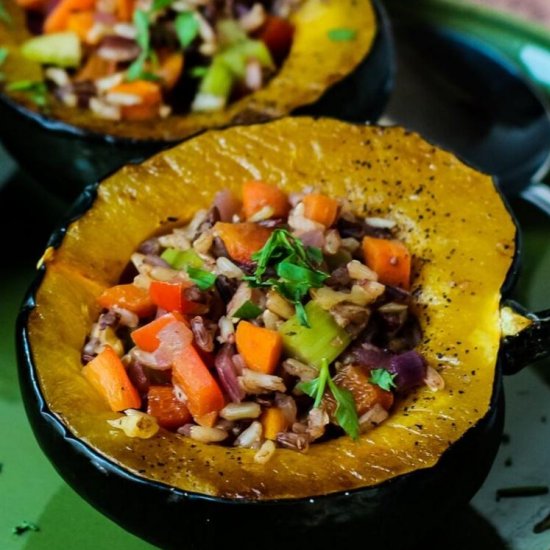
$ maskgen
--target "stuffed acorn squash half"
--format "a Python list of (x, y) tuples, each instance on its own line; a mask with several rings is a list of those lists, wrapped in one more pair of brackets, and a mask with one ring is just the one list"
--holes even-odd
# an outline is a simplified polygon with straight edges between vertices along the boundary
[[(81, 185), (94, 182), (131, 160), (139, 160), (206, 129), (271, 120), (299, 110), (359, 122), (376, 120), (384, 107), (392, 80), (393, 64), (391, 40), (382, 8), (369, 0), (264, 2), (161, 2), (127, 3), (129, 12), (120, 14), (120, 2), (99, 3), (64, 0), (53, 11), (47, 2), (21, 3), (26, 11), (14, 0), (5, 0), (5, 17), (0, 18), (0, 54), (3, 78), (0, 102), (3, 141), (16, 159), (43, 182), (75, 197)], [(112, 4), (113, 12), (104, 12)]]
[[(266, 536), (275, 545), (302, 546), (306, 540), (324, 545), (355, 539), (362, 531), (374, 546), (405, 548), (455, 507), (468, 501), (485, 479), (499, 444), (502, 427), (502, 371), (545, 353), (548, 327), (534, 316), (524, 316), (507, 306), (501, 314), (502, 288), (510, 288), (516, 251), (516, 226), (491, 178), (470, 168), (450, 154), (403, 129), (353, 125), (327, 119), (289, 118), (273, 122), (204, 133), (139, 165), (128, 165), (101, 183), (87, 188), (75, 205), (70, 221), (53, 235), (19, 319), (18, 340), (21, 385), (28, 416), (42, 448), (65, 479), (85, 498), (127, 529), (163, 547), (211, 548), (224, 541), (229, 529), (241, 524), (249, 534), (241, 542), (246, 548)], [(421, 331), (416, 350), (445, 381), (437, 392), (424, 385), (395, 400), (388, 420), (354, 439), (344, 435), (315, 442), (306, 453), (279, 447), (267, 463), (254, 460), (258, 450), (206, 443), (163, 429), (147, 439), (129, 437), (108, 422), (119, 419), (83, 373), (81, 355), (88, 335), (101, 310), (98, 297), (121, 280), (139, 243), (188, 223), (199, 209), (208, 207), (220, 188), (239, 193), (242, 183), (260, 179), (290, 194), (312, 188), (326, 196), (344, 199), (355, 214), (394, 220), (398, 238), (412, 254), (411, 297)]]

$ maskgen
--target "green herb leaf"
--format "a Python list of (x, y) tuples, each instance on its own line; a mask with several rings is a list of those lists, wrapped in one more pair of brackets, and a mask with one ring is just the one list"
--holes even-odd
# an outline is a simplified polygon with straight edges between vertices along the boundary
[(28, 95), (29, 99), (35, 103), (38, 107), (46, 107), (48, 104), (48, 92), (46, 84), (40, 81), (23, 80), (9, 83), (6, 88), (9, 91), (13, 91), (22, 92)]
[(135, 9), (133, 16), (133, 22), (135, 26), (136, 30), (136, 41), (141, 48), (143, 53), (148, 53), (150, 46), (149, 21), (149, 17), (148, 13), (139, 9)]
[(355, 40), (357, 36), (357, 30), (352, 29), (348, 28), (333, 28), (328, 31), (328, 36), (331, 41), (338, 42), (343, 42)]
[(254, 319), (262, 313), (262, 309), (250, 300), (247, 300), (234, 312), (232, 316), (241, 319)]
[(28, 531), (39, 531), (40, 529), (37, 525), (31, 522), (26, 521), (22, 521), (21, 523), (12, 528), (12, 533), (19, 536), (23, 534)]
[(202, 78), (206, 75), (208, 71), (208, 67), (202, 66), (195, 66), (197, 67), (192, 67), (189, 72), (190, 76), (194, 78)]
[(194, 13), (190, 11), (179, 13), (174, 22), (176, 33), (183, 49), (187, 48), (194, 40), (198, 34), (199, 30), (199, 23)]
[(8, 49), (4, 47), (0, 47), (0, 65), (2, 65), (8, 57), (9, 51)]
[(152, 5), (150, 9), (150, 12), (154, 12), (163, 10), (170, 6), (173, 2), (175, 0), (154, 0)]
[(187, 272), (191, 280), (202, 290), (206, 290), (212, 287), (215, 283), (216, 279), (216, 275), (204, 270), (190, 266), (187, 267)]
[(2, 1), (3, 0), (0, 0), (0, 21), (2, 21), (7, 24), (10, 25), (13, 21), (11, 16), (8, 12)]
[(321, 364), (319, 376), (313, 380), (299, 383), (296, 387), (314, 399), (314, 403), (313, 408), (317, 408), (321, 403), (325, 390), (327, 382), (330, 378), (328, 361), (323, 357)]
[(385, 391), (389, 391), (396, 386), (394, 379), (396, 375), (391, 373), (385, 369), (382, 368), (378, 369), (374, 369), (371, 371), (370, 382), (377, 385)]
[[(311, 288), (320, 288), (329, 275), (317, 268), (323, 259), (321, 251), (312, 247), (306, 248), (302, 242), (284, 229), (277, 229), (272, 234), (262, 249), (253, 255), (252, 259), (256, 261), (257, 265), (254, 275), (245, 277), (250, 286), (272, 287), (279, 291), (284, 297), (292, 301), (296, 307), (298, 318), (302, 326), (309, 326), (306, 312), (301, 301)], [(262, 279), (270, 265), (275, 267), (279, 280), (271, 278), (266, 280)]]
[(355, 401), (351, 392), (344, 388), (338, 386), (329, 378), (328, 382), (331, 391), (337, 403), (336, 416), (338, 423), (352, 439), (357, 439), (359, 435), (359, 423)]
[(299, 383), (296, 387), (311, 397), (315, 399), (313, 408), (317, 408), (321, 403), (327, 384), (337, 404), (337, 408), (335, 413), (338, 423), (347, 434), (355, 440), (359, 435), (359, 422), (354, 398), (350, 391), (336, 385), (330, 376), (328, 359), (322, 358), (319, 376), (313, 380)]

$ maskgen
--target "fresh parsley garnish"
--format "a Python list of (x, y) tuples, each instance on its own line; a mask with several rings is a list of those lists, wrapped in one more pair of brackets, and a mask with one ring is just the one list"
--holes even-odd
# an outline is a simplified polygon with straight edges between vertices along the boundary
[(340, 42), (351, 41), (355, 39), (357, 35), (357, 30), (352, 29), (348, 28), (333, 28), (328, 31), (328, 36), (330, 40), (336, 42)]
[(145, 64), (149, 59), (151, 55), (149, 24), (149, 15), (145, 10), (135, 9), (133, 16), (133, 22), (136, 29), (136, 41), (141, 49), (139, 56), (135, 59), (128, 69), (127, 74), (127, 79), (131, 81), (142, 79), (146, 73), (145, 68)]
[(371, 371), (370, 382), (377, 385), (381, 388), (386, 391), (391, 391), (391, 389), (396, 387), (394, 380), (396, 375), (391, 373), (385, 369), (382, 368), (378, 369), (374, 369)]
[[(330, 275), (318, 269), (323, 259), (322, 252), (317, 248), (304, 246), (302, 242), (284, 229), (276, 229), (261, 250), (252, 255), (252, 259), (257, 262), (256, 270), (253, 275), (244, 277), (251, 287), (269, 287), (274, 289), (295, 305), (297, 316), (301, 325), (310, 327), (302, 301), (311, 288), (320, 288)], [(269, 268), (274, 268), (277, 278), (273, 277), (264, 278)]]
[(150, 9), (151, 12), (154, 12), (163, 10), (168, 7), (172, 4), (174, 0), (154, 0)]
[(9, 91), (22, 92), (28, 95), (29, 99), (39, 107), (43, 108), (48, 106), (48, 90), (46, 84), (41, 81), (22, 80), (22, 81), (11, 82), (5, 87)]
[(216, 279), (216, 275), (204, 270), (190, 266), (186, 269), (189, 276), (193, 283), (197, 285), (198, 288), (202, 290), (206, 290), (212, 287), (215, 283)]
[(28, 531), (33, 531), (37, 532), (41, 529), (35, 524), (31, 522), (25, 520), (20, 523), (12, 528), (12, 533), (19, 536), (23, 534)]
[(0, 21), (2, 21), (8, 25), (12, 23), (12, 18), (11, 16), (4, 5), (2, 0), (0, 0)]
[(202, 66), (195, 66), (197, 67), (192, 67), (189, 72), (190, 76), (194, 78), (202, 78), (206, 75), (208, 71), (208, 67)]
[(199, 33), (199, 23), (194, 13), (190, 11), (185, 11), (178, 14), (174, 22), (176, 33), (183, 49), (187, 48), (192, 43)]
[(314, 408), (319, 406), (326, 389), (327, 383), (337, 405), (335, 415), (339, 425), (353, 439), (357, 439), (359, 435), (359, 422), (354, 398), (350, 391), (335, 384), (330, 375), (328, 362), (326, 358), (322, 358), (319, 376), (313, 380), (299, 383), (296, 387), (314, 399)]

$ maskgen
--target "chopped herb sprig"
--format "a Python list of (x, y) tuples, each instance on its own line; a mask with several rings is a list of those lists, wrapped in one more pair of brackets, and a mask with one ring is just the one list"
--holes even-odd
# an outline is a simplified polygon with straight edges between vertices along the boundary
[(190, 266), (186, 269), (190, 279), (201, 290), (206, 290), (210, 288), (215, 284), (216, 280), (216, 275), (202, 269)]
[[(330, 275), (319, 269), (323, 258), (321, 250), (314, 247), (307, 247), (297, 238), (284, 229), (276, 229), (261, 250), (253, 254), (252, 258), (257, 264), (254, 274), (245, 278), (251, 287), (268, 287), (273, 288), (295, 305), (297, 315), (301, 325), (309, 327), (309, 322), (302, 301), (311, 288), (320, 288)], [(265, 277), (270, 268), (274, 269), (277, 277)]]
[(396, 387), (394, 380), (396, 375), (391, 373), (385, 369), (381, 368), (379, 369), (374, 369), (371, 371), (370, 382), (373, 384), (377, 385), (381, 388), (386, 391), (391, 391), (391, 389)]
[(318, 377), (310, 381), (298, 383), (297, 388), (304, 392), (315, 400), (313, 407), (317, 408), (321, 403), (327, 384), (337, 404), (335, 415), (339, 425), (352, 439), (357, 439), (359, 435), (359, 423), (355, 401), (350, 391), (337, 385), (330, 376), (328, 360), (324, 358), (321, 363)]
[(357, 36), (357, 31), (353, 29), (347, 28), (333, 28), (328, 31), (328, 36), (331, 41), (336, 42), (342, 42), (353, 41)]

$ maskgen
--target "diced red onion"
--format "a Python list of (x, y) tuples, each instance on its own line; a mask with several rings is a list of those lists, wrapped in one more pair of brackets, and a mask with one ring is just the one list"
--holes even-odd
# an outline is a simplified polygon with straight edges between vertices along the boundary
[(193, 333), (183, 322), (175, 321), (168, 324), (158, 333), (158, 338), (161, 344), (153, 354), (159, 364), (172, 364), (175, 355), (182, 352), (193, 340)]
[(390, 353), (369, 343), (365, 342), (364, 343), (353, 346), (345, 355), (343, 359), (346, 364), (354, 363), (371, 369), (384, 368), (388, 369), (390, 364), (391, 357)]
[(426, 377), (427, 367), (425, 360), (418, 352), (411, 350), (390, 358), (388, 369), (391, 373), (396, 375), (394, 381), (396, 383), (398, 391), (402, 392), (406, 392), (415, 387), (423, 384)]
[(230, 190), (225, 189), (215, 194), (213, 204), (217, 209), (219, 213), (220, 219), (223, 222), (231, 222), (234, 215), (239, 213), (241, 208), (241, 203)]
[(127, 373), (129, 378), (132, 383), (136, 388), (141, 395), (145, 395), (148, 391), (150, 386), (149, 380), (145, 372), (144, 366), (137, 361), (132, 361), (127, 369)]
[(322, 230), (314, 230), (305, 232), (300, 235), (300, 239), (305, 246), (310, 246), (319, 248), (323, 248), (325, 241), (324, 234)]
[(215, 366), (222, 386), (231, 401), (239, 403), (244, 397), (244, 392), (239, 383), (235, 366), (233, 362), (233, 357), (235, 353), (234, 345), (228, 344), (224, 344), (218, 353), (215, 359)]
[(141, 49), (135, 40), (130, 39), (120, 36), (110, 35), (103, 38), (100, 43), (97, 51), (97, 55), (102, 58), (110, 61), (121, 62), (125, 62), (134, 60), (139, 56)]

